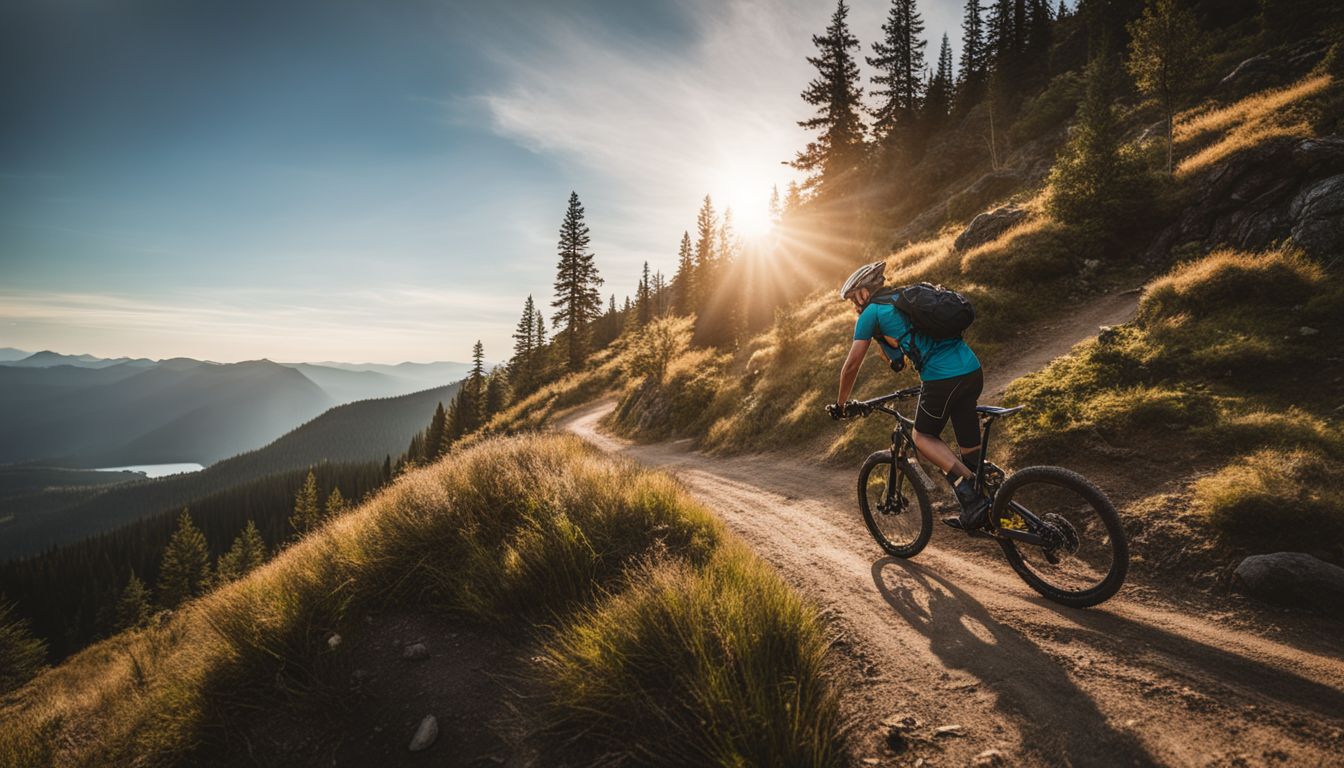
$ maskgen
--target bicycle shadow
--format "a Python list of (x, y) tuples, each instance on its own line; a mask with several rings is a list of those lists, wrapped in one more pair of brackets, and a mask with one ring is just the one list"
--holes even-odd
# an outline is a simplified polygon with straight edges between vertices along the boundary
[[(1336, 722), (1344, 721), (1344, 691), (1307, 678), (1288, 670), (1262, 663), (1252, 658), (1177, 634), (1157, 626), (1112, 613), (1071, 610), (1040, 597), (1028, 597), (1029, 601), (1044, 609), (1054, 611), (1074, 625), (1079, 635), (1087, 634), (1090, 644), (1130, 649), (1128, 655), (1133, 663), (1143, 663), (1145, 656), (1162, 655), (1171, 661), (1165, 667), (1180, 666), (1217, 679), (1219, 685), (1236, 690), (1243, 697), (1247, 691), (1272, 699), (1282, 704), (1307, 710), (1316, 716)], [(1313, 650), (1289, 645), (1306, 653), (1317, 653)], [(1338, 659), (1337, 652), (1329, 658)]]
[[(1077, 687), (1060, 664), (1021, 633), (995, 620), (979, 601), (945, 579), (908, 560), (886, 557), (874, 561), (871, 577), (884, 599), (909, 625), (929, 638), (931, 650), (948, 668), (966, 671), (996, 695), (995, 714), (1010, 722), (1022, 733), (1021, 748), (1030, 762), (1051, 765), (1158, 765), (1157, 761), (1133, 735), (1115, 729), (1090, 696)], [(968, 730), (985, 732), (990, 723), (964, 723)], [(888, 565), (898, 569), (899, 578), (883, 578)]]

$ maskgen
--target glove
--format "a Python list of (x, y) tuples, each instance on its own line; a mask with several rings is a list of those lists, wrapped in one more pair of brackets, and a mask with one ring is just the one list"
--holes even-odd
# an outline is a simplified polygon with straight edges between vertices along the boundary
[(844, 407), (842, 404), (837, 404), (833, 403), (825, 406), (825, 411), (834, 420), (841, 420), (845, 418)]

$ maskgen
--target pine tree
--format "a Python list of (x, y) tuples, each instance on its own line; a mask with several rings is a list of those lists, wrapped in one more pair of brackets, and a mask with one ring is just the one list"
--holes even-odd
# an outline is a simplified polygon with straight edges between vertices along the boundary
[(882, 28), (884, 35), (882, 41), (873, 44), (874, 56), (865, 60), (879, 72), (871, 79), (875, 86), (873, 94), (882, 100), (873, 112), (874, 119), (873, 130), (880, 142), (888, 143), (908, 132), (913, 126), (922, 101), (924, 88), (923, 73), (925, 68), (924, 49), (927, 43), (923, 38), (924, 25), (916, 6), (916, 0), (893, 0), (887, 19)]
[(819, 109), (813, 118), (798, 123), (807, 130), (819, 131), (818, 137), (794, 158), (791, 166), (808, 174), (806, 186), (824, 193), (833, 188), (840, 194), (844, 191), (846, 179), (862, 159), (865, 129), (860, 116), (862, 105), (862, 89), (859, 85), (859, 69), (852, 52), (859, 50), (859, 42), (851, 33), (847, 24), (848, 9), (843, 0), (838, 1), (825, 35), (813, 35), (812, 40), (820, 55), (806, 58), (818, 73), (802, 94), (803, 101)]
[(1060, 0), (1056, 14), (1056, 20), (1061, 20), (1067, 18), (1069, 12), (1064, 0)]
[(1173, 115), (1180, 101), (1189, 90), (1192, 76), (1202, 60), (1199, 49), (1199, 29), (1194, 15), (1175, 0), (1149, 0), (1140, 18), (1131, 23), (1129, 30), (1131, 38), (1127, 67), (1141, 93), (1158, 99), (1164, 112), (1166, 143), (1166, 170), (1169, 175), (1173, 172)]
[[(310, 470), (307, 475), (304, 484), (296, 494), (294, 509), (289, 521), (290, 525), (297, 537), (301, 537), (316, 527), (320, 520), (320, 514), (317, 485), (314, 472)], [(429, 455), (422, 436), (418, 444), (413, 438), (412, 449), (416, 451), (416, 460), (425, 460)]]
[(638, 323), (639, 328), (645, 327), (651, 322), (653, 314), (652, 299), (652, 287), (650, 283), (650, 272), (648, 262), (645, 260), (640, 282), (637, 289), (637, 296), (636, 300)]
[(1008, 69), (1007, 64), (1013, 58), (1014, 52), (1013, 48), (1015, 32), (1013, 26), (1014, 0), (991, 0), (990, 12), (986, 25), (985, 47), (991, 68), (1000, 71)]
[(665, 316), (667, 312), (667, 298), (668, 286), (664, 274), (659, 270), (654, 273), (653, 284), (653, 292), (654, 298), (655, 314), (659, 317)]
[(340, 491), (339, 487), (333, 487), (327, 498), (325, 505), (323, 519), (329, 519), (337, 516), (348, 510), (349, 504)]
[(679, 250), (677, 271), (673, 279), (673, 284), (675, 292), (673, 310), (677, 315), (686, 316), (694, 312), (694, 287), (695, 268), (693, 257), (692, 245), (689, 233), (684, 231)]
[(509, 396), (509, 382), (506, 370), (500, 367), (495, 367), (487, 378), (483, 406), (484, 418), (487, 422), (494, 414), (504, 410), (508, 402)]
[(552, 304), (557, 310), (553, 318), (556, 327), (562, 326), (566, 344), (568, 370), (575, 371), (581, 367), (586, 354), (588, 323), (601, 312), (601, 301), (598, 289), (603, 283), (595, 265), (593, 254), (589, 252), (590, 234), (584, 219), (584, 210), (576, 193), (571, 192), (565, 218), (561, 226), (557, 248), (560, 257), (554, 287), (556, 297)]
[[(241, 578), (264, 563), (268, 556), (267, 548), (253, 520), (248, 520), (246, 526), (235, 539), (228, 551), (219, 557), (216, 567), (215, 581), (219, 584), (228, 583)], [(328, 503), (328, 514), (330, 517), (332, 504), (329, 496)], [(333, 493), (339, 500), (339, 489), (334, 489)]]
[(706, 195), (697, 215), (697, 238), (695, 246), (694, 286), (693, 311), (701, 314), (710, 299), (714, 290), (716, 217), (710, 196)]
[(472, 431), (480, 425), (486, 380), (483, 343), (478, 339), (473, 346), (472, 359), (472, 367), (466, 382), (462, 388), (470, 390), (471, 400), (475, 410), (472, 414)]
[(522, 315), (513, 333), (514, 345), (513, 356), (509, 365), (510, 375), (516, 395), (520, 398), (531, 392), (535, 383), (536, 321), (534, 316), (536, 312), (533, 296), (529, 295), (525, 302)]
[(983, 92), (987, 76), (988, 57), (985, 47), (985, 36), (979, 0), (967, 0), (962, 26), (963, 34), (956, 98), (958, 112), (964, 113), (979, 100)]
[(391, 481), (393, 477), (393, 465), (389, 454), (385, 454), (385, 459), (382, 468), (382, 482), (385, 484)]
[(1049, 208), (1059, 220), (1091, 228), (1104, 244), (1124, 222), (1133, 220), (1147, 192), (1141, 159), (1122, 146), (1122, 127), (1113, 107), (1117, 87), (1118, 66), (1114, 58), (1104, 48), (1088, 63), (1086, 91), (1078, 112), (1078, 120), (1050, 175)]
[(770, 221), (774, 225), (778, 224), (783, 214), (782, 203), (777, 183), (776, 185), (772, 185), (772, 189), (768, 205), (768, 213)]
[(21, 686), (37, 674), (45, 665), (47, 650), (46, 644), (32, 633), (29, 622), (16, 615), (15, 605), (0, 595), (0, 696)]
[(787, 190), (784, 202), (784, 213), (787, 214), (795, 212), (799, 210), (804, 202), (802, 190), (799, 184), (794, 181), (790, 181)]
[(164, 553), (159, 575), (158, 594), (164, 607), (175, 608), (188, 600), (201, 594), (210, 582), (210, 568), (207, 542), (202, 532), (194, 525), (188, 510), (184, 509), (179, 519), (178, 529), (172, 534)]
[(438, 402), (425, 436), (425, 460), (429, 462), (435, 461), (441, 454), (441, 445), (443, 444), (445, 431), (447, 427), (447, 418), (443, 403)]
[(1047, 0), (1029, 0), (1024, 43), (1022, 52), (1023, 68), (1031, 84), (1042, 84), (1048, 79), (1052, 38), (1053, 23), (1051, 17), (1051, 13)]
[(143, 627), (148, 623), (151, 613), (148, 590), (132, 569), (126, 586), (122, 591), (115, 606), (114, 617), (116, 631), (121, 631)]
[(940, 128), (945, 121), (950, 111), (952, 96), (952, 56), (948, 36), (944, 34), (941, 43), (937, 68), (929, 82), (923, 112), (926, 128), (931, 132)]

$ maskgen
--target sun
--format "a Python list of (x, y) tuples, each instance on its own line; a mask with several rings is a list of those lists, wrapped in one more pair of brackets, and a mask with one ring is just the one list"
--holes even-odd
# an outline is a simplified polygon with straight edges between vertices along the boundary
[(755, 239), (767, 235), (774, 225), (769, 209), (771, 184), (742, 175), (728, 175), (722, 178), (712, 194), (716, 208), (721, 212), (725, 209), (731, 209), (734, 229), (742, 238)]

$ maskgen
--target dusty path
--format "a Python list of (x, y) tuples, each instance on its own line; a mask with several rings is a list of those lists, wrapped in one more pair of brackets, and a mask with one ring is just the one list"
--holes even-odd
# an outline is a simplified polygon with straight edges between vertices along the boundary
[[(588, 406), (571, 416), (564, 426), (603, 448), (670, 471), (761, 555), (835, 620), (846, 681), (843, 704), (854, 722), (855, 758), (885, 765), (1194, 766), (1344, 766), (1344, 625), (1324, 619), (1274, 612), (1233, 598), (1183, 597), (1180, 585), (1152, 585), (1137, 566), (1119, 596), (1094, 610), (1065, 609), (1040, 598), (1014, 575), (993, 543), (970, 540), (939, 524), (929, 548), (909, 562), (883, 556), (864, 528), (855, 503), (855, 474), (776, 455), (712, 457), (692, 451), (687, 441), (637, 446), (598, 430), (612, 402)], [(1038, 368), (1102, 326), (1131, 319), (1139, 296), (1132, 292), (1107, 295), (1010, 349), (987, 384), (985, 401), (993, 402), (1012, 379)], [(915, 723), (892, 748), (887, 741), (889, 724)], [(963, 735), (935, 736), (934, 728), (959, 725)]]
[[(690, 451), (684, 443), (635, 446), (598, 431), (598, 421), (613, 405), (603, 402), (575, 414), (566, 427), (602, 447), (669, 470), (767, 560), (836, 620), (851, 679), (844, 703), (855, 719), (859, 758), (879, 758), (882, 764), (969, 765), (985, 750), (1000, 750), (1008, 765), (1077, 766), (1132, 765), (1344, 765), (1344, 672), (1339, 623), (1241, 608), (1214, 615), (1159, 600), (1140, 572), (1117, 598), (1094, 610), (1064, 609), (1039, 598), (1013, 574), (991, 543), (972, 542), (939, 525), (929, 549), (910, 562), (883, 557), (868, 535), (856, 510), (853, 474), (768, 456), (712, 457)], [(910, 715), (919, 722), (899, 754), (885, 746), (886, 722)], [(962, 725), (964, 736), (933, 737), (934, 726)]]
[(986, 365), (986, 379), (983, 402), (996, 402), (1011, 382), (1026, 374), (1039, 370), (1056, 357), (1066, 352), (1078, 341), (1096, 335), (1098, 327), (1116, 325), (1127, 322), (1135, 316), (1141, 291), (1134, 289), (1094, 297), (1078, 310), (1064, 317), (1054, 319), (1033, 328), (1016, 343), (1012, 344), (995, 356), (995, 365)]

